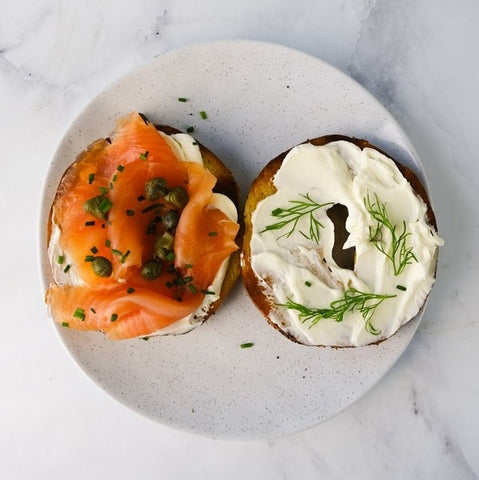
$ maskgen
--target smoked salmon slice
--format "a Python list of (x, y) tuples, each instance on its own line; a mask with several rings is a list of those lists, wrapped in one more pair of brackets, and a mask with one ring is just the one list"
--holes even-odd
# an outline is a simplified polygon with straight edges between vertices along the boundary
[[(216, 177), (199, 162), (179, 160), (163, 136), (143, 115), (133, 112), (118, 122), (116, 129), (108, 139), (95, 141), (83, 152), (65, 174), (58, 189), (51, 211), (51, 228), (59, 232), (57, 246), (67, 260), (76, 280), (54, 282), (47, 290), (46, 301), (56, 322), (66, 327), (82, 330), (101, 330), (110, 338), (118, 339), (146, 336), (192, 314), (201, 306), (206, 295), (215, 293), (208, 291), (222, 265), (238, 247), (235, 242), (239, 229), (238, 223), (216, 207), (214, 201)], [(158, 195), (147, 188), (152, 182), (161, 186)]]

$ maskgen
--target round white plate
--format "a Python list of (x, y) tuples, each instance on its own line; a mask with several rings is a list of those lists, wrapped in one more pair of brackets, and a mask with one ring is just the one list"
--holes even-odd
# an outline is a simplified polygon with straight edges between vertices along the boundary
[[(138, 412), (167, 425), (213, 437), (232, 438), (269, 438), (305, 429), (333, 416), (354, 402), (383, 376), (407, 347), (420, 321), (420, 315), (381, 345), (350, 349), (313, 348), (295, 344), (270, 327), (252, 304), (239, 280), (226, 302), (206, 324), (183, 336), (157, 337), (149, 340), (107, 341), (100, 332), (82, 333), (56, 326), (59, 336), (79, 367), (112, 397)], [(116, 120), (134, 110), (142, 112), (152, 121), (184, 129), (194, 125), (196, 138), (216, 153), (232, 170), (241, 188), (243, 201), (253, 179), (267, 162), (285, 150), (308, 138), (337, 133), (366, 138), (414, 170), (424, 180), (423, 170), (406, 135), (382, 105), (352, 79), (316, 58), (279, 45), (249, 41), (222, 41), (182, 48), (159, 56), (150, 63), (123, 77), (92, 101), (70, 127), (58, 148), (48, 173), (44, 192), (41, 225), (41, 260), (45, 287), (51, 280), (46, 250), (46, 227), (49, 210), (62, 174), (83, 148), (97, 138), (107, 136), (114, 128)], [(252, 349), (239, 348), (243, 342), (254, 342)], [(199, 111), (207, 112), (207, 120), (200, 118)], [(187, 97), (189, 101), (181, 104), (178, 97)]]

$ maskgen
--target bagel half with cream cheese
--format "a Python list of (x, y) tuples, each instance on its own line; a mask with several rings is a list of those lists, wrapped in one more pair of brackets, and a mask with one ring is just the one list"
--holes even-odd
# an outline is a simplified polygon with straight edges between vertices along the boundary
[(437, 225), (427, 193), (417, 176), (408, 168), (399, 164), (378, 148), (364, 140), (338, 135), (328, 135), (310, 140), (287, 151), (268, 163), (253, 182), (245, 205), (245, 233), (242, 257), (242, 272), (244, 284), (252, 300), (271, 325), (293, 341), (307, 345), (342, 347), (353, 347), (377, 343), (388, 338), (417, 314), (424, 305), (435, 279), (438, 247), (443, 243), (437, 235)]
[(48, 248), (53, 280), (46, 293), (46, 302), (55, 321), (67, 328), (102, 331), (109, 339), (119, 339), (185, 333), (204, 322), (216, 311), (232, 287), (240, 273), (239, 259), (238, 188), (231, 172), (217, 156), (190, 136), (168, 126), (155, 126), (141, 114), (134, 112), (119, 121), (115, 130), (108, 138), (95, 141), (85, 149), (63, 175), (51, 208), (48, 232)]

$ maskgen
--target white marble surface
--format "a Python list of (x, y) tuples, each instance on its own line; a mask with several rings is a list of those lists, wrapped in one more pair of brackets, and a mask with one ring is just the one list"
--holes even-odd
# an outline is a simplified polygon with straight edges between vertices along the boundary
[[(0, 22), (0, 104), (3, 115), (0, 121), (1, 167), (0, 201), (2, 269), (0, 284), (2, 303), (0, 426), (0, 479), (167, 478), (190, 479), (385, 478), (471, 479), (479, 477), (479, 316), (476, 302), (479, 273), (479, 177), (477, 124), (479, 71), (477, 60), (479, 5), (476, 1), (381, 0), (229, 2), (213, 1), (34, 1), (2, 2)], [(358, 80), (388, 108), (409, 135), (426, 167), (441, 234), (447, 242), (441, 253), (437, 284), (420, 328), (402, 358), (376, 386), (346, 411), (306, 432), (267, 441), (238, 442), (206, 439), (158, 425), (112, 401), (77, 369), (58, 340), (44, 312), (37, 262), (37, 220), (42, 183), (53, 152), (68, 125), (95, 94), (124, 72), (169, 49), (201, 41), (229, 38), (243, 38), (272, 41), (297, 48), (326, 60)]]

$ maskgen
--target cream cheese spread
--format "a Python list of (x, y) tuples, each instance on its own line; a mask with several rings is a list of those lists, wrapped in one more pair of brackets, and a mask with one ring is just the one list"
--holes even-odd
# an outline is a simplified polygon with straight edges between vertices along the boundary
[[(259, 202), (252, 216), (251, 265), (272, 305), (269, 318), (284, 331), (306, 345), (345, 346), (359, 346), (377, 342), (389, 337), (418, 313), (433, 285), (437, 260), (437, 247), (443, 243), (426, 219), (427, 206), (415, 192), (391, 159), (372, 148), (361, 149), (351, 142), (337, 141), (320, 147), (307, 143), (293, 148), (284, 159), (273, 180), (277, 192)], [(349, 210), (345, 225), (349, 236), (343, 248), (355, 247), (354, 270), (337, 266), (332, 254), (335, 239), (334, 226), (326, 212), (333, 204), (341, 204)], [(281, 221), (297, 218), (297, 222), (280, 225)], [(297, 215), (285, 216), (289, 210)]]
[[(222, 284), (228, 268), (229, 259), (225, 259), (221, 265), (212, 283), (207, 290), (212, 293), (205, 296), (203, 301), (196, 311), (166, 327), (148, 335), (149, 336), (187, 333), (196, 326), (202, 323), (212, 304), (219, 300)], [(59, 245), (61, 231), (58, 225), (53, 222), (48, 250), (48, 255), (52, 269), (53, 278), (58, 285), (71, 285), (76, 286), (85, 284), (76, 271), (74, 263), (70, 261), (68, 252), (63, 251)], [(181, 133), (169, 135), (159, 132), (166, 141), (177, 158), (181, 161), (195, 162), (204, 165), (200, 149), (197, 142), (189, 135)], [(213, 197), (209, 208), (216, 208), (223, 212), (227, 217), (235, 222), (238, 221), (237, 209), (233, 202), (225, 195), (213, 192)], [(63, 256), (63, 262), (59, 265), (58, 258)], [(65, 273), (65, 265), (71, 265)]]

